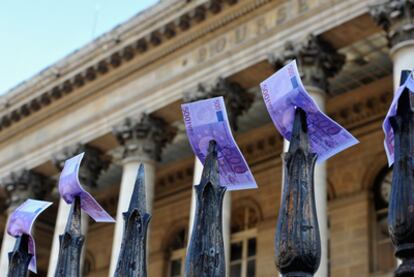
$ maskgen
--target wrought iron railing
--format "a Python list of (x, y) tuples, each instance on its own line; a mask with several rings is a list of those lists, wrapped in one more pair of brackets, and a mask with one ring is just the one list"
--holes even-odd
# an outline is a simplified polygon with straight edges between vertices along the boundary
[[(306, 113), (298, 107), (296, 110), (289, 150), (283, 155), (284, 167), (284, 180), (282, 192), (282, 199), (275, 236), (275, 261), (278, 269), (285, 277), (312, 277), (318, 269), (321, 258), (321, 242), (316, 211), (313, 180), (316, 154), (310, 152), (307, 129)], [(394, 255), (402, 261), (396, 270), (395, 277), (414, 276), (414, 102), (414, 96), (407, 90), (402, 93), (398, 103), (397, 115), (390, 119), (395, 138), (395, 157), (392, 187), (389, 203), (389, 231), (396, 250)], [(216, 141), (210, 141), (208, 151), (200, 184), (196, 186), (196, 209), (193, 230), (187, 253), (185, 267), (186, 277), (209, 277), (213, 276), (224, 277), (226, 272), (222, 225), (222, 206), (226, 188), (220, 184)], [(147, 250), (146, 241), (148, 226), (151, 217), (146, 206), (144, 167), (140, 165), (128, 210), (124, 214), (125, 224), (121, 248), (115, 273), (116, 277), (138, 276), (143, 277), (147, 276)], [(55, 277), (73, 277), (80, 276), (81, 253), (85, 238), (81, 231), (81, 219), (80, 200), (77, 196), (72, 204), (65, 231), (60, 237), (60, 248)], [(28, 235), (18, 237), (13, 251), (9, 253), (9, 267), (8, 276), (21, 277), (26, 276), (29, 262), (32, 256), (28, 250)], [(410, 72), (406, 71), (402, 73), (402, 83)]]

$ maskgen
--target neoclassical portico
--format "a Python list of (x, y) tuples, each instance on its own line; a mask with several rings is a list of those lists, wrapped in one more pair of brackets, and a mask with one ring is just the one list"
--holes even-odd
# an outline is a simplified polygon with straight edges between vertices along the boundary
[[(203, 0), (197, 1), (166, 0), (109, 33), (7, 94), (4, 99), (6, 104), (0, 112), (0, 177), (24, 169), (42, 176), (56, 177), (63, 161), (77, 151), (56, 156), (69, 147), (80, 143), (98, 150), (86, 156), (99, 157), (83, 180), (95, 196), (117, 211), (115, 227), (89, 224), (86, 246), (92, 266), (90, 276), (104, 276), (115, 270), (123, 227), (122, 212), (126, 210), (139, 163), (145, 164), (148, 206), (153, 215), (149, 244), (149, 276), (171, 276), (183, 252), (174, 248), (177, 244), (176, 230), (188, 231), (191, 185), (197, 183), (202, 164), (194, 165), (194, 157), (183, 130), (171, 128), (181, 124), (180, 103), (224, 95), (232, 127), (238, 127), (235, 137), (260, 187), (256, 190), (234, 191), (224, 207), (227, 240), (234, 250), (229, 265), (243, 277), (255, 266), (255, 276), (273, 276), (277, 274), (273, 261), (273, 238), (280, 196), (282, 141), (270, 120), (258, 89), (258, 84), (291, 58), (296, 58), (306, 87), (326, 112), (361, 140), (361, 144), (330, 159), (327, 165), (318, 166), (316, 176), (317, 201), (324, 253), (328, 253), (327, 236), (332, 240), (329, 259), (331, 276), (370, 276), (371, 228), (369, 213), (371, 181), (375, 179), (376, 169), (385, 166), (380, 125), (390, 102), (392, 87), (392, 66), (397, 77), (401, 68), (412, 66), (411, 30), (408, 26), (412, 5), (389, 5), (392, 1), (382, 6), (378, 22), (384, 27), (390, 40), (391, 52), (383, 50), (385, 35), (369, 14), (371, 1), (351, 0), (336, 1), (316, 0), (278, 1), (264, 0), (214, 1)], [(50, 228), (57, 230), (65, 221), (56, 198), (50, 197), (60, 209)], [(50, 249), (39, 241), (39, 249), (51, 253), (49, 268), (53, 265), (56, 244)], [(6, 236), (3, 241), (0, 271), (4, 271), (3, 256), (11, 249)], [(98, 175), (103, 172), (112, 176), (106, 187), (99, 186)], [(327, 276), (328, 264), (324, 255), (320, 276)], [(25, 196), (43, 197), (22, 186)], [(327, 233), (326, 208), (330, 214), (331, 226)], [(10, 199), (17, 199), (18, 192), (11, 191), (6, 193)], [(123, 165), (114, 170), (114, 165), (108, 166), (106, 161)], [(7, 188), (9, 183), (3, 180), (2, 187)], [(342, 54), (348, 56), (345, 65)], [(236, 220), (232, 213), (242, 216)], [(268, 53), (274, 57), (269, 63)]]

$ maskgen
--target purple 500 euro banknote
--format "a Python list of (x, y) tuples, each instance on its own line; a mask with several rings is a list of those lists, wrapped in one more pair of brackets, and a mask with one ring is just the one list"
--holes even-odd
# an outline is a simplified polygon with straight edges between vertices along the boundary
[(81, 208), (91, 217), (97, 222), (116, 222), (97, 202), (93, 197), (93, 196), (83, 189), (79, 181), (79, 171), (80, 165), (84, 155), (84, 152), (65, 161), (64, 167), (61, 173), (59, 181), (59, 193), (66, 203), (70, 204), (74, 201), (75, 197), (79, 196), (80, 200)]
[(317, 105), (305, 89), (303, 85), (297, 67), (295, 59), (260, 84), (265, 104), (274, 124), (283, 137), (290, 141), (296, 107), (299, 107), (305, 111), (307, 115), (308, 134), (309, 138), (311, 151), (317, 154), (317, 162), (323, 162), (332, 156), (353, 145), (358, 143), (358, 140), (352, 136), (349, 132), (319, 110)]
[(33, 255), (30, 261), (29, 266), (29, 270), (37, 274), (36, 261), (36, 251), (34, 239), (31, 233), (34, 222), (37, 217), (41, 213), (53, 203), (50, 202), (28, 199), (26, 201), (13, 211), (9, 218), (7, 226), (7, 233), (13, 237), (17, 237), (21, 236), (25, 234), (29, 236), (29, 242), (28, 249), (29, 253)]
[(383, 123), (383, 130), (385, 134), (384, 145), (387, 156), (389, 167), (394, 163), (394, 132), (391, 126), (389, 119), (397, 114), (398, 101), (401, 96), (402, 92), (406, 89), (408, 89), (410, 93), (414, 93), (414, 81), (411, 73), (402, 86), (398, 88), (394, 95), (393, 100)]
[(188, 137), (191, 145), (194, 152), (203, 164), (206, 158), (209, 142), (215, 140), (218, 147), (218, 157), (220, 180), (222, 185), (226, 186), (228, 190), (237, 190), (242, 189), (257, 188), (257, 185), (251, 172), (245, 160), (232, 135), (223, 98), (223, 96), (181, 105)]

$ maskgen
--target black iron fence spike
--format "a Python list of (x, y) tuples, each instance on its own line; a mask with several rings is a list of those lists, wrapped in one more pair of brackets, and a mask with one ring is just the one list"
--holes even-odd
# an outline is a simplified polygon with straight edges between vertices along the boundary
[(224, 245), (223, 241), (222, 212), (223, 201), (226, 188), (221, 186), (219, 176), (217, 154), (217, 145), (215, 141), (210, 141), (207, 156), (205, 160), (204, 167), (200, 184), (195, 186), (196, 196), (196, 206), (195, 215), (191, 237), (186, 257), (185, 272), (185, 277), (224, 277), (226, 273)]
[(295, 118), (288, 152), (283, 155), (284, 167), (284, 182), (282, 196), (282, 200), (276, 229), (275, 240), (275, 262), (278, 269), (283, 276), (296, 277), (307, 277), (312, 276), (317, 270), (319, 266), (321, 257), (321, 246), (319, 230), (316, 211), (313, 180), (314, 174), (314, 168), (317, 155), (309, 152), (306, 118), (306, 114), (302, 109), (297, 108), (295, 114)]
[(55, 273), (55, 277), (76, 277), (80, 276), (80, 267), (82, 248), (85, 240), (85, 236), (81, 232), (81, 219), (80, 198), (76, 197), (71, 205), (71, 209), (68, 217), (68, 221), (65, 230), (64, 234), (60, 235), (59, 238), (60, 245), (59, 254), (57, 265)]
[(29, 236), (25, 234), (21, 236), (17, 237), (13, 251), (8, 253), (9, 255), (9, 264), (8, 277), (27, 277), (28, 268), (32, 255), (28, 252)]
[(294, 153), (296, 149), (301, 149), (304, 151), (309, 151), (309, 146), (307, 132), (307, 125), (306, 114), (304, 110), (299, 107), (297, 107), (295, 113), (295, 118), (292, 130), (291, 140), (289, 146), (289, 152)]
[(146, 251), (147, 231), (151, 216), (148, 212), (146, 206), (145, 178), (144, 167), (141, 163), (138, 172), (130, 202), (129, 209), (123, 215), (125, 223), (120, 252), (114, 277), (147, 277)]
[(136, 209), (140, 211), (142, 214), (147, 213), (146, 201), (145, 180), (145, 176), (144, 167), (141, 163), (138, 169), (138, 170), (136, 179), (133, 192), (131, 196), (128, 212), (132, 213), (132, 211)]
[(205, 160), (204, 169), (202, 173), (201, 181), (200, 182), (200, 186), (204, 187), (205, 185), (209, 183), (214, 186), (219, 186), (218, 160), (217, 159), (217, 143), (213, 140), (209, 142), (207, 158)]
[[(389, 119), (394, 132), (394, 159), (392, 183), (389, 202), (388, 217), (388, 225), (391, 238), (395, 248), (395, 256), (402, 261), (394, 273), (396, 277), (414, 276), (414, 215), (413, 211), (414, 203), (414, 172), (414, 165), (412, 156), (414, 151), (414, 113), (410, 106), (410, 97), (411, 93), (406, 88), (398, 102), (397, 115)], [(402, 71), (401, 76), (401, 84), (404, 83), (411, 71)]]
[(411, 70), (402, 70), (400, 78), (400, 85), (404, 84), (407, 79), (411, 73)]

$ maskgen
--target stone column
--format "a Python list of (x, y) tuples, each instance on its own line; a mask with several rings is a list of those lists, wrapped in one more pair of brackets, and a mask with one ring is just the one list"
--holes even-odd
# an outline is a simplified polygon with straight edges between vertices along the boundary
[[(67, 147), (53, 157), (53, 162), (59, 171), (63, 169), (65, 161), (70, 158), (85, 151), (85, 155), (79, 171), (79, 179), (82, 185), (89, 189), (97, 189), (97, 180), (102, 170), (107, 169), (108, 163), (103, 161), (100, 157), (102, 153), (99, 149), (83, 144), (77, 144), (71, 147)], [(49, 263), (48, 270), (48, 277), (54, 276), (58, 259), (60, 245), (59, 240), (59, 236), (63, 234), (65, 229), (71, 206), (64, 201), (63, 199), (59, 198), (59, 206), (55, 226)], [(85, 235), (85, 239), (87, 240), (87, 235), (89, 224), (89, 216), (82, 211), (81, 224), (82, 234)], [(86, 241), (82, 250), (82, 256), (84, 256), (86, 248)], [(81, 272), (83, 271), (83, 258), (81, 260)], [(56, 189), (59, 189), (57, 188), (59, 176), (57, 176)]]
[[(309, 93), (318, 105), (322, 111), (325, 111), (325, 105), (327, 96), (329, 92), (329, 84), (328, 80), (340, 71), (344, 64), (345, 60), (345, 56), (339, 53), (329, 44), (318, 37), (310, 35), (303, 41), (298, 43), (287, 42), (283, 54), (278, 56), (274, 55), (269, 55), (269, 61), (273, 66), (276, 71), (292, 60), (296, 59), (303, 83)], [(321, 263), (318, 271), (314, 276), (323, 277), (328, 277), (328, 241), (327, 194), (327, 176), (326, 163), (316, 164), (314, 178), (316, 206), (321, 238), (321, 248), (322, 252)]]
[[(184, 95), (184, 102), (190, 102), (221, 96), (223, 96), (225, 102), (230, 124), (234, 131), (238, 129), (237, 118), (250, 108), (254, 99), (254, 95), (250, 94), (237, 83), (221, 78), (219, 78), (210, 84), (199, 84), (196, 90), (189, 92)], [(226, 275), (229, 276), (230, 268), (230, 248), (231, 226), (231, 195), (230, 191), (227, 191), (223, 201), (223, 238), (225, 251), (226, 265)], [(193, 181), (193, 186), (199, 184), (203, 168), (202, 164), (196, 156), (195, 161)], [(191, 239), (191, 235), (195, 213), (195, 191), (194, 188), (192, 192), (191, 207), (189, 225), (188, 239)]]
[(393, 67), (394, 85), (395, 90), (399, 86), (401, 71), (406, 69), (410, 70), (414, 69), (414, 2), (405, 0), (389, 0), (377, 5), (371, 6), (371, 15), (379, 26), (383, 28), (387, 35), (390, 48), (390, 54), (394, 63)]
[[(48, 178), (33, 171), (29, 170), (22, 170), (17, 172), (13, 172), (1, 181), (1, 185), (5, 190), (8, 196), (7, 203), (8, 207), (6, 211), (7, 217), (22, 203), (29, 198), (42, 199), (50, 191), (51, 183)], [(4, 273), (8, 271), (8, 253), (12, 251), (15, 243), (15, 238), (7, 234), (7, 230), (5, 229), (4, 234), (1, 250), (0, 261), (0, 272)], [(5, 228), (8, 227), (5, 223)]]
[[(122, 147), (122, 158), (123, 172), (121, 181), (113, 243), (110, 267), (110, 277), (115, 272), (122, 240), (124, 224), (122, 213), (127, 211), (134, 186), (139, 164), (144, 164), (147, 208), (150, 213), (152, 212), (154, 195), (155, 175), (155, 165), (161, 158), (161, 153), (164, 146), (169, 142), (171, 142), (175, 134), (175, 129), (168, 125), (164, 120), (144, 113), (139, 120), (128, 118), (119, 125), (114, 128), (113, 132)], [(148, 230), (147, 245), (149, 245), (149, 232)]]

